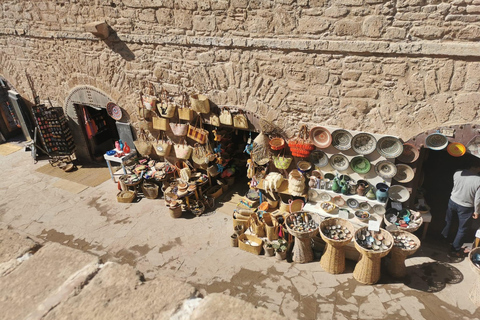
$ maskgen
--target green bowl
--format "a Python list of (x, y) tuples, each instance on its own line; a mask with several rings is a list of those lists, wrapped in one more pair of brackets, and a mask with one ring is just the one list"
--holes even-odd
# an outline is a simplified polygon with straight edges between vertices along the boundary
[(350, 165), (353, 171), (360, 174), (365, 174), (369, 172), (371, 168), (371, 165), (369, 160), (362, 156), (359, 156), (355, 157), (351, 160)]

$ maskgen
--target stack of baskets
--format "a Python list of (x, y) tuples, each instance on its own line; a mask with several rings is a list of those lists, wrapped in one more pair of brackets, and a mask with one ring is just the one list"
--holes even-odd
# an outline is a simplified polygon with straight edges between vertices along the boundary
[(289, 175), (288, 182), (288, 189), (290, 194), (294, 196), (302, 196), (304, 192), (305, 186), (305, 178), (301, 172), (297, 170), (292, 170)]

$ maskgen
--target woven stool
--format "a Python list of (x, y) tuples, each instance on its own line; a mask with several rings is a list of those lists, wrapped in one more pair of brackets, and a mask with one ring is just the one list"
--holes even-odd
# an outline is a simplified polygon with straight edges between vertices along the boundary
[[(288, 225), (286, 222), (286, 227), (289, 233), (295, 237), (294, 247), (292, 252), (294, 257), (292, 258), (294, 262), (303, 263), (307, 263), (313, 261), (313, 250), (311, 244), (311, 238), (317, 235), (319, 231), (318, 228), (312, 231), (308, 232), (301, 232), (293, 231)], [(319, 217), (315, 216), (315, 214), (312, 214), (312, 218), (313, 218), (318, 222)], [(291, 215), (301, 213), (301, 211), (291, 213)], [(287, 220), (288, 222), (288, 215)]]
[(406, 276), (406, 268), (405, 261), (408, 256), (413, 255), (417, 251), (421, 244), (420, 240), (414, 235), (406, 231), (399, 231), (391, 234), (396, 236), (400, 236), (404, 235), (407, 236), (415, 242), (416, 246), (414, 249), (405, 249), (400, 247), (394, 246), (391, 251), (391, 259), (387, 265), (387, 269), (389, 273), (392, 277), (398, 278), (402, 278)]
[(480, 268), (479, 268), (473, 264), (472, 260), (473, 254), (480, 253), (480, 247), (477, 247), (470, 252), (468, 258), (470, 262), (472, 268), (477, 275), (475, 283), (470, 293), (470, 298), (471, 300), (477, 307), (480, 306)]
[(359, 282), (365, 284), (375, 284), (380, 279), (381, 273), (381, 259), (389, 253), (392, 248), (393, 244), (393, 238), (391, 234), (387, 231), (383, 229), (380, 229), (379, 233), (386, 239), (391, 243), (388, 249), (381, 251), (376, 251), (369, 249), (364, 248), (357, 243), (357, 235), (363, 230), (368, 228), (364, 227), (356, 231), (355, 240), (355, 247), (361, 255), (359, 260), (355, 267), (353, 274), (354, 278)]
[[(326, 243), (325, 249), (320, 261), (321, 267), (327, 272), (333, 274), (339, 274), (344, 272), (345, 268), (345, 250), (344, 246), (351, 242), (353, 236), (355, 231), (353, 225), (345, 219), (337, 218), (331, 218), (323, 221), (320, 225), (320, 234), (322, 238)], [(327, 226), (339, 225), (345, 227), (349, 230), (351, 235), (348, 239), (342, 240), (335, 240), (328, 237), (324, 235), (323, 231)]]

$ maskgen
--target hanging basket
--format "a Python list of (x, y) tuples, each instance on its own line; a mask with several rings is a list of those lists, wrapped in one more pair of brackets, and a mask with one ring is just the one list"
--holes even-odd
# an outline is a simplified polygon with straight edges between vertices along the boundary
[(209, 101), (207, 97), (201, 94), (193, 94), (190, 96), (190, 100), (191, 106), (194, 111), (198, 113), (209, 113), (210, 111), (210, 106)]
[(309, 135), (307, 126), (303, 125), (298, 133), (297, 137), (293, 138), (288, 141), (288, 145), (291, 151), (293, 156), (296, 157), (304, 158), (308, 157), (313, 150), (315, 150), (315, 145), (311, 141)]
[(285, 141), (283, 138), (275, 137), (277, 138), (272, 138), (269, 142), (270, 148), (275, 151), (282, 150), (285, 146)]

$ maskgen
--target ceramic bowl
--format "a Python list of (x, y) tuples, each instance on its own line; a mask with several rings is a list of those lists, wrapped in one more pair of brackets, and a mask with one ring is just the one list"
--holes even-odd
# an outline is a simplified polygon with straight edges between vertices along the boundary
[(312, 169), (312, 164), (306, 161), (299, 161), (297, 164), (297, 168), (300, 172), (304, 173)]
[(383, 160), (378, 162), (375, 166), (375, 171), (378, 175), (384, 179), (389, 179), (395, 176), (397, 172), (397, 169), (395, 165), (391, 162), (387, 160)]
[(359, 203), (359, 209), (365, 211), (370, 211), (372, 207), (370, 205), (368, 202), (363, 202)]
[(319, 148), (325, 148), (329, 147), (332, 141), (332, 137), (330, 133), (327, 129), (323, 127), (317, 126), (318, 127), (313, 127), (310, 132), (310, 137), (315, 146)]
[(353, 136), (347, 131), (342, 129), (338, 129), (338, 130), (333, 131), (331, 135), (332, 137), (332, 146), (336, 148), (338, 150), (343, 151), (347, 150), (351, 148), (351, 143)]
[(396, 159), (404, 163), (411, 163), (415, 162), (418, 158), (419, 156), (419, 152), (418, 148), (414, 145), (409, 143), (405, 143), (403, 146), (403, 150), (402, 154)]
[(350, 198), (346, 200), (346, 202), (349, 207), (353, 209), (355, 209), (359, 207), (359, 203), (356, 199)]
[(342, 154), (335, 154), (330, 157), (330, 164), (332, 167), (334, 169), (338, 171), (343, 171), (348, 169), (349, 167), (349, 162), (347, 158)]
[(396, 165), (397, 169), (397, 173), (394, 177), (395, 180), (401, 183), (407, 183), (413, 180), (414, 176), (414, 170), (409, 166), (405, 164), (398, 164)]
[(340, 207), (344, 207), (346, 205), (346, 201), (340, 196), (336, 196), (334, 197), (333, 197), (331, 201), (337, 206)]
[(447, 151), (450, 155), (455, 157), (459, 157), (463, 156), (466, 152), (466, 148), (462, 143), (454, 142), (452, 143), (450, 143), (447, 147)]
[(404, 187), (399, 185), (395, 185), (390, 187), (388, 191), (389, 197), (391, 200), (399, 202), (404, 202), (408, 200), (410, 196), (410, 193), (407, 188)]
[(350, 166), (354, 172), (361, 174), (365, 174), (369, 172), (371, 168), (371, 166), (370, 161), (366, 158), (362, 156), (358, 156), (353, 158), (350, 162)]
[(366, 211), (362, 210), (357, 210), (356, 212), (355, 210), (355, 215), (359, 220), (363, 222), (367, 222), (370, 218), (370, 213)]
[(373, 206), (373, 209), (374, 213), (378, 214), (379, 215), (384, 215), (386, 212), (386, 210), (384, 206), (382, 205), (377, 204)]
[(361, 155), (366, 155), (370, 154), (375, 151), (376, 147), (376, 140), (374, 136), (368, 133), (358, 133), (360, 134), (355, 135), (352, 140), (352, 149), (356, 152)]
[(377, 143), (377, 150), (380, 155), (386, 158), (395, 158), (401, 155), (403, 151), (403, 145), (400, 139), (390, 136), (387, 136), (380, 138)]
[(433, 150), (442, 150), (446, 148), (449, 142), (448, 143), (448, 138), (444, 135), (438, 132), (428, 135), (425, 141), (425, 146)]
[(329, 202), (331, 200), (331, 196), (326, 192), (320, 192), (318, 195), (318, 199), (325, 202)]
[(323, 151), (319, 150), (313, 150), (310, 154), (309, 159), (311, 163), (315, 166), (320, 168), (324, 167), (328, 164), (329, 160), (328, 156)]
[(317, 191), (313, 189), (309, 189), (308, 194), (308, 196), (309, 200), (313, 201), (317, 201), (319, 198), (319, 193)]
[(336, 176), (332, 173), (325, 173), (324, 176), (325, 179), (333, 180), (335, 177)]

